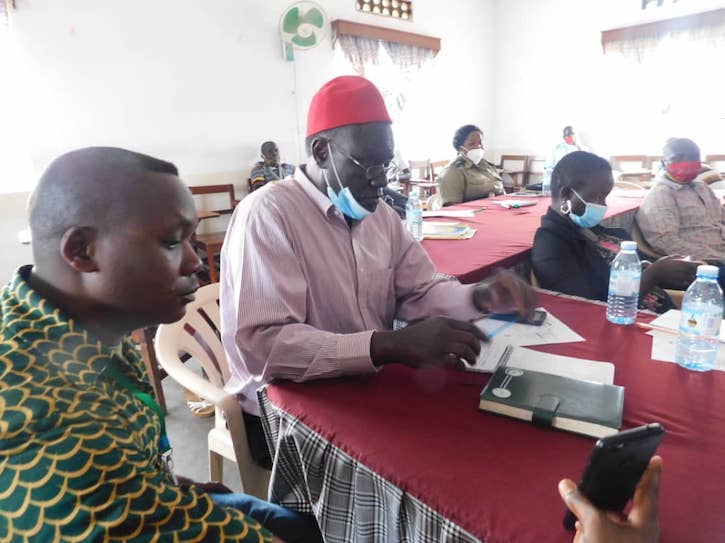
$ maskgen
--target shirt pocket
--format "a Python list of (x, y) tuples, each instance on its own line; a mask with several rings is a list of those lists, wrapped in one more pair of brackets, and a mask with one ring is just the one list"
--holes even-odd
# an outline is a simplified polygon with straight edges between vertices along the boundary
[(359, 303), (367, 329), (391, 329), (395, 311), (396, 303), (394, 285), (394, 271), (390, 268), (381, 268), (361, 273), (359, 277)]

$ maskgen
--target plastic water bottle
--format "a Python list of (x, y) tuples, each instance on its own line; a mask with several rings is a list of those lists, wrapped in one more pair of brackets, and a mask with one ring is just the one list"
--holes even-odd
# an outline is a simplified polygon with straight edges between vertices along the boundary
[(718, 283), (718, 267), (702, 265), (697, 267), (697, 278), (687, 290), (683, 300), (679, 330), (675, 353), (675, 360), (681, 366), (687, 369), (697, 371), (708, 371), (714, 368), (718, 353), (719, 339), (719, 332), (723, 314), (723, 293)]
[(613, 323), (621, 325), (628, 325), (634, 323), (636, 317), (640, 286), (641, 274), (641, 265), (636, 252), (637, 246), (635, 241), (622, 241), (619, 253), (611, 265), (607, 305), (607, 320)]
[(421, 241), (423, 237), (422, 207), (419, 198), (418, 188), (414, 187), (410, 192), (406, 206), (406, 227), (412, 236), (417, 241)]
[(545, 196), (550, 196), (551, 194), (550, 186), (551, 182), (551, 171), (547, 169), (544, 174), (542, 180), (542, 188), (541, 193)]

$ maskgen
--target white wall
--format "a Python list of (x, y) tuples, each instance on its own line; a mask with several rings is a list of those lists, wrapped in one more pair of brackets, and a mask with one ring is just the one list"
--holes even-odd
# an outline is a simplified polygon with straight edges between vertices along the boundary
[[(601, 45), (601, 30), (725, 6), (723, 0), (692, 0), (643, 11), (636, 0), (496, 0), (494, 64), (497, 82), (494, 89), (494, 129), (491, 136), (496, 152), (526, 152), (544, 156), (560, 139), (564, 125), (573, 124), (582, 141), (594, 151), (604, 156), (615, 154), (658, 154), (665, 139), (670, 136), (673, 129), (684, 130), (697, 140), (697, 135), (687, 131), (687, 123), (680, 123), (675, 127), (661, 121), (654, 106), (646, 111), (627, 111), (628, 98), (633, 91), (630, 80), (622, 76), (612, 58), (604, 56)], [(648, 82), (646, 92), (651, 92), (652, 100), (656, 101), (665, 95), (668, 77), (692, 76), (692, 95), (696, 97), (698, 85), (709, 78), (713, 85), (723, 85), (722, 71), (711, 66), (702, 71), (681, 72), (687, 66), (673, 65), (673, 72)], [(714, 123), (705, 131), (708, 135), (722, 133), (724, 119), (703, 119)], [(703, 150), (719, 142), (701, 142)]]
[[(21, 109), (28, 137), (31, 172), (21, 179), (0, 179), (0, 192), (28, 190), (52, 158), (68, 150), (89, 145), (115, 145), (140, 151), (175, 162), (188, 183), (234, 182), (239, 193), (246, 191), (246, 177), (264, 139), (277, 140), (284, 160), (294, 163), (303, 160), (303, 141), (308, 103), (321, 84), (340, 73), (329, 40), (312, 50), (297, 52), (295, 63), (283, 61), (278, 26), (281, 13), (294, 0), (103, 0), (22, 0), (11, 19), (21, 61), (27, 66), (24, 99), (13, 104), (14, 111)], [(461, 124), (475, 121), (487, 130), (491, 127), (493, 98), (489, 74), (493, 65), (493, 0), (416, 0), (414, 22), (399, 21), (354, 11), (354, 0), (318, 0), (332, 20), (339, 18), (442, 37), (442, 51), (421, 76), (421, 88), (425, 90), (410, 105), (406, 121), (410, 133), (426, 136), (415, 138), (416, 149), (403, 150), (407, 158), (444, 158), (454, 154), (449, 144), (454, 129)], [(0, 266), (0, 282), (29, 255), (27, 251), (10, 245)], [(0, 239), (16, 239), (17, 221), (0, 218)], [(12, 206), (16, 220), (25, 210), (15, 208), (27, 195), (0, 196), (0, 208)]]
[[(207, 2), (171, 0), (65, 0), (27, 0), (19, 3), (13, 18), (14, 31), (30, 69), (32, 141), (30, 154), (36, 171), (41, 171), (54, 156), (80, 146), (106, 144), (133, 148), (174, 161), (186, 176), (211, 172), (247, 169), (257, 156), (260, 142), (276, 138), (287, 161), (299, 161), (307, 107), (313, 93), (336, 73), (329, 40), (312, 51), (298, 52), (295, 63), (283, 62), (278, 27), (279, 16), (292, 0), (215, 0)], [(330, 19), (342, 18), (443, 37), (443, 48), (425, 85), (445, 106), (419, 123), (429, 132), (447, 131), (458, 123), (490, 118), (490, 91), (485, 73), (491, 66), (493, 0), (416, 1), (414, 23), (354, 12), (354, 0), (322, 0)], [(475, 50), (483, 70), (471, 65), (470, 56)]]

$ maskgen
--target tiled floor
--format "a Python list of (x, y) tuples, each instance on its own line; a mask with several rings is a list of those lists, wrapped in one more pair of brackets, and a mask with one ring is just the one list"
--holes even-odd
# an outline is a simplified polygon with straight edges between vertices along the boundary
[[(168, 376), (162, 381), (168, 412), (166, 420), (168, 434), (173, 450), (174, 472), (198, 481), (209, 481), (207, 437), (209, 431), (213, 426), (214, 418), (201, 419), (193, 415), (187, 407), (182, 388)], [(225, 460), (223, 482), (234, 491), (241, 491), (241, 484), (237, 469), (235, 464)]]

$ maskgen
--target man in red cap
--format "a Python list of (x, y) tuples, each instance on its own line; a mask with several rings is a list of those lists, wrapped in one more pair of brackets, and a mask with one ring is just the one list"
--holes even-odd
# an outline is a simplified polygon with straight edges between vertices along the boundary
[[(474, 363), (485, 335), (469, 321), (491, 310), (530, 314), (535, 300), (530, 288), (512, 274), (504, 273), (475, 286), (435, 278), (435, 268), (421, 246), (409, 235), (397, 214), (388, 205), (378, 205), (394, 153), (391, 120), (378, 89), (363, 77), (345, 76), (332, 79), (314, 96), (309, 110), (306, 144), (308, 163), (297, 168), (293, 177), (247, 196), (235, 210), (222, 251), (221, 288), (222, 339), (231, 367), (230, 389), (240, 395), (253, 454), (260, 462), (267, 451), (259, 422), (256, 388), (275, 377), (297, 381), (373, 372), (388, 363), (400, 363), (416, 367), (457, 366)], [(393, 332), (394, 317), (414, 324)], [(254, 440), (262, 441), (256, 452)]]

